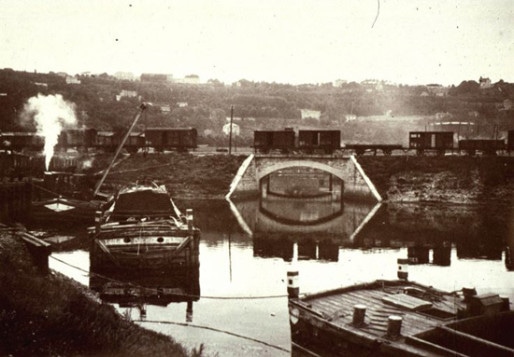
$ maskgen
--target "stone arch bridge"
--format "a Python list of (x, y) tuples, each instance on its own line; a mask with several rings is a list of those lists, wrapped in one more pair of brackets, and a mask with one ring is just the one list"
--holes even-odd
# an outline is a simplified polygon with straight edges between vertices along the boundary
[(272, 173), (284, 169), (296, 167), (303, 167), (314, 168), (331, 174), (344, 182), (344, 192), (340, 192), (342, 197), (356, 197), (362, 199), (374, 200), (380, 202), (382, 198), (354, 156), (344, 157), (336, 157), (327, 155), (313, 156), (265, 155), (254, 155), (252, 154), (243, 162), (232, 182), (227, 198), (241, 198), (260, 194), (261, 186), (263, 179)]

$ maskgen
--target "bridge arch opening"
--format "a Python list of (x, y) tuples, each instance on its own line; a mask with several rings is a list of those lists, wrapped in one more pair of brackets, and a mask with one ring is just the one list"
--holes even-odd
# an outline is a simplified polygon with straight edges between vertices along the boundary
[(315, 167), (311, 165), (296, 165), (277, 168), (275, 171), (267, 170), (267, 175), (261, 174), (259, 180), (259, 188), (262, 197), (273, 196), (277, 196), (295, 198), (312, 198), (337, 200), (341, 200), (344, 192), (344, 180), (325, 168)]

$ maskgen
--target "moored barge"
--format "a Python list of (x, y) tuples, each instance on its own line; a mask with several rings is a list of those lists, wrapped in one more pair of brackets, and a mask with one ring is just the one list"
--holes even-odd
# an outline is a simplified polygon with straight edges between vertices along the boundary
[[(377, 280), (377, 281), (298, 297), (297, 288), (290, 288), (289, 308), (291, 335), (294, 355), (351, 356), (507, 356), (514, 357), (514, 341), (512, 333), (514, 329), (514, 311), (510, 310), (508, 298), (503, 298), (496, 294), (485, 294), (477, 295), (475, 289), (465, 289), (455, 292), (446, 292), (405, 280)], [(296, 280), (292, 275), (289, 282)]]
[(174, 203), (165, 187), (159, 186), (152, 182), (134, 185), (120, 190), (109, 209), (97, 218), (96, 226), (89, 229), (92, 240), (90, 259), (92, 269), (103, 269), (135, 268), (139, 271), (152, 270), (174, 267), (194, 266), (199, 264), (198, 249), (200, 234), (199, 230), (193, 226), (192, 210), (183, 215)]

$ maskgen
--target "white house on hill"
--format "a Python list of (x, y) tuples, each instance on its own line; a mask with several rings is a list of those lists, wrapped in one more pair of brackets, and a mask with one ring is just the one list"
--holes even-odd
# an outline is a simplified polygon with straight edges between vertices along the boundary
[(321, 114), (321, 112), (316, 110), (305, 109), (301, 109), (301, 116), (302, 120), (305, 119), (309, 118), (313, 119), (320, 120)]

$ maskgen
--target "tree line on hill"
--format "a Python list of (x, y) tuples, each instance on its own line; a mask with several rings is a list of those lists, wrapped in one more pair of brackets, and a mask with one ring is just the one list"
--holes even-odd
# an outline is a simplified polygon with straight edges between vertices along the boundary
[[(216, 80), (210, 80), (206, 83), (192, 85), (163, 82), (119, 80), (106, 74), (74, 76), (76, 83), (67, 83), (66, 74), (21, 72), (3, 68), (0, 72), (0, 131), (16, 131), (27, 130), (20, 124), (19, 117), (27, 100), (40, 93), (44, 95), (61, 94), (65, 100), (74, 103), (79, 126), (95, 128), (99, 130), (122, 130), (130, 125), (138, 106), (142, 101), (152, 103), (140, 122), (142, 127), (194, 127), (198, 130), (200, 143), (223, 145), (227, 140), (221, 129), (230, 115), (230, 107), (234, 108), (235, 123), (241, 127), (239, 141), (241, 145), (251, 143), (254, 130), (273, 130), (301, 126), (325, 128), (336, 128), (353, 134), (370, 131), (365, 128), (358, 128), (352, 119), (356, 117), (382, 116), (386, 119), (404, 116), (433, 116), (440, 113), (451, 116), (453, 121), (474, 121), (478, 124), (487, 125), (494, 123), (507, 130), (514, 121), (511, 104), (514, 99), (514, 84), (501, 81), (484, 87), (482, 81), (467, 80), (448, 88), (435, 85), (421, 86), (393, 85), (382, 82), (362, 83), (349, 82), (336, 86), (331, 83), (312, 85), (295, 85), (241, 80), (228, 86)], [(301, 119), (301, 109), (308, 109), (321, 112), (319, 119)]]

